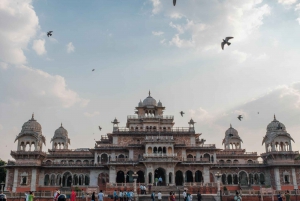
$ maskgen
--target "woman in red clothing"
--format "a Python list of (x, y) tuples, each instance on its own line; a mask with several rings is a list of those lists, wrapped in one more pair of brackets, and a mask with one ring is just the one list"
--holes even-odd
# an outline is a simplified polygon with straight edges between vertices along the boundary
[(76, 193), (72, 188), (71, 198), (70, 196), (71, 200), (71, 201), (75, 201), (76, 199)]

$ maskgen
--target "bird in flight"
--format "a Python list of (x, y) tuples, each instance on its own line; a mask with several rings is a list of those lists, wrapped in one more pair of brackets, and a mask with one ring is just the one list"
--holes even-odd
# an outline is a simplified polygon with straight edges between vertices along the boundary
[(241, 116), (243, 115), (239, 115), (237, 118), (241, 121), (243, 117)]
[(52, 32), (54, 31), (48, 31), (47, 34), (48, 38), (50, 36), (52, 36)]
[(185, 114), (182, 110), (180, 113), (183, 118), (183, 114)]
[(231, 43), (228, 42), (229, 40), (235, 38), (233, 37), (226, 37), (225, 40), (223, 38), (223, 42), (221, 44), (222, 49), (224, 49), (224, 45), (227, 44), (229, 46)]
[(92, 69), (92, 71), (95, 71), (95, 69)]
[(99, 126), (99, 130), (101, 131), (102, 129), (103, 128)]
[(176, 0), (173, 0), (173, 4), (175, 7), (176, 4)]

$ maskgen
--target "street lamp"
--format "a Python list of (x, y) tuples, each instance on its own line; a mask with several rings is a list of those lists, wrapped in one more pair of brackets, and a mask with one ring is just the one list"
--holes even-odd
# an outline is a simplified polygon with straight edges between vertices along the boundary
[(221, 196), (220, 190), (221, 192), (220, 187), (220, 179), (221, 175), (218, 171), (215, 175), (216, 179), (217, 177), (217, 182), (218, 188), (217, 197), (219, 197), (219, 195), (221, 199)]
[(132, 175), (134, 182), (134, 193), (136, 196), (137, 191), (136, 182), (137, 184), (138, 173), (137, 175), (135, 171), (133, 175), (132, 173)]

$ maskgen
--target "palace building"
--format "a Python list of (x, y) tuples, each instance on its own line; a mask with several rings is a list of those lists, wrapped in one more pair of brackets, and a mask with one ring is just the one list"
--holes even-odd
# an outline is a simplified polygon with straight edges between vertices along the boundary
[(15, 160), (6, 164), (7, 173), (5, 190), (14, 192), (35, 191), (51, 191), (58, 189), (78, 188), (83, 189), (91, 188), (104, 189), (133, 185), (133, 174), (137, 175), (137, 182), (149, 185), (153, 184), (156, 178), (162, 177), (164, 186), (172, 187), (183, 186), (188, 188), (211, 187), (217, 182), (216, 173), (219, 171), (221, 184), (230, 190), (245, 189), (257, 189), (263, 186), (270, 186), (277, 190), (287, 190), (297, 189), (300, 181), (300, 164), (295, 158), (299, 155), (299, 151), (293, 151), (291, 143), (293, 139), (283, 123), (279, 122), (275, 117), (267, 126), (266, 133), (261, 142), (265, 147), (265, 153), (259, 155), (255, 152), (247, 152), (242, 146), (243, 141), (237, 130), (231, 126), (227, 129), (223, 140), (224, 148), (218, 148), (213, 144), (205, 144), (206, 140), (201, 138), (201, 134), (195, 131), (193, 118), (187, 124), (187, 128), (175, 127), (174, 116), (164, 115), (165, 109), (161, 101), (157, 102), (148, 92), (149, 96), (139, 102), (135, 110), (136, 115), (127, 116), (126, 127), (119, 127), (119, 123), (116, 118), (112, 121), (113, 127), (112, 131), (95, 143), (94, 148), (83, 148), (71, 150), (68, 147), (71, 142), (69, 132), (61, 125), (56, 129), (51, 140), (52, 148), (46, 152), (42, 151), (46, 141), (42, 131), (42, 127), (34, 117), (23, 124), (21, 131), (16, 138), (17, 150), (11, 151), (11, 155)]

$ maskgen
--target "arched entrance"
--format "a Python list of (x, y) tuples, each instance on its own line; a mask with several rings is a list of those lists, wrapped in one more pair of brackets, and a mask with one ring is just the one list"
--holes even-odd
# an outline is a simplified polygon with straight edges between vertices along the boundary
[(72, 176), (70, 172), (66, 172), (65, 174), (64, 172), (63, 179), (63, 186), (66, 187), (71, 187), (72, 181)]
[(99, 173), (98, 180), (98, 185), (100, 189), (104, 189), (106, 187), (106, 183), (109, 183), (109, 175), (106, 173), (101, 173), (100, 175)]
[(108, 161), (108, 155), (106, 154), (102, 154), (101, 157), (101, 162), (103, 163), (107, 163)]
[(138, 171), (137, 173), (138, 175), (137, 182), (140, 183), (144, 183), (145, 181), (144, 172), (142, 171)]
[(178, 170), (176, 173), (175, 178), (175, 182), (177, 186), (182, 186), (183, 184), (183, 175), (182, 171)]
[(130, 171), (127, 172), (126, 177), (126, 182), (129, 183), (133, 183), (134, 182), (132, 174), (133, 176), (134, 172), (130, 170)]
[(123, 171), (119, 171), (117, 172), (116, 183), (124, 183), (124, 172)]
[(248, 177), (246, 172), (243, 171), (239, 173), (239, 178), (240, 182), (239, 182), (241, 186), (247, 186), (248, 184)]
[(154, 173), (154, 177), (159, 179), (161, 176), (162, 180), (162, 185), (165, 185), (166, 181), (165, 174), (165, 170), (162, 168), (157, 168)]
[(151, 171), (148, 175), (148, 180), (149, 184), (153, 183), (152, 178), (152, 174)]
[(193, 173), (189, 170), (187, 171), (186, 172), (186, 176), (185, 179), (186, 177), (186, 182), (193, 182)]
[(203, 182), (203, 179), (202, 172), (198, 170), (198, 171), (195, 172), (195, 182)]

